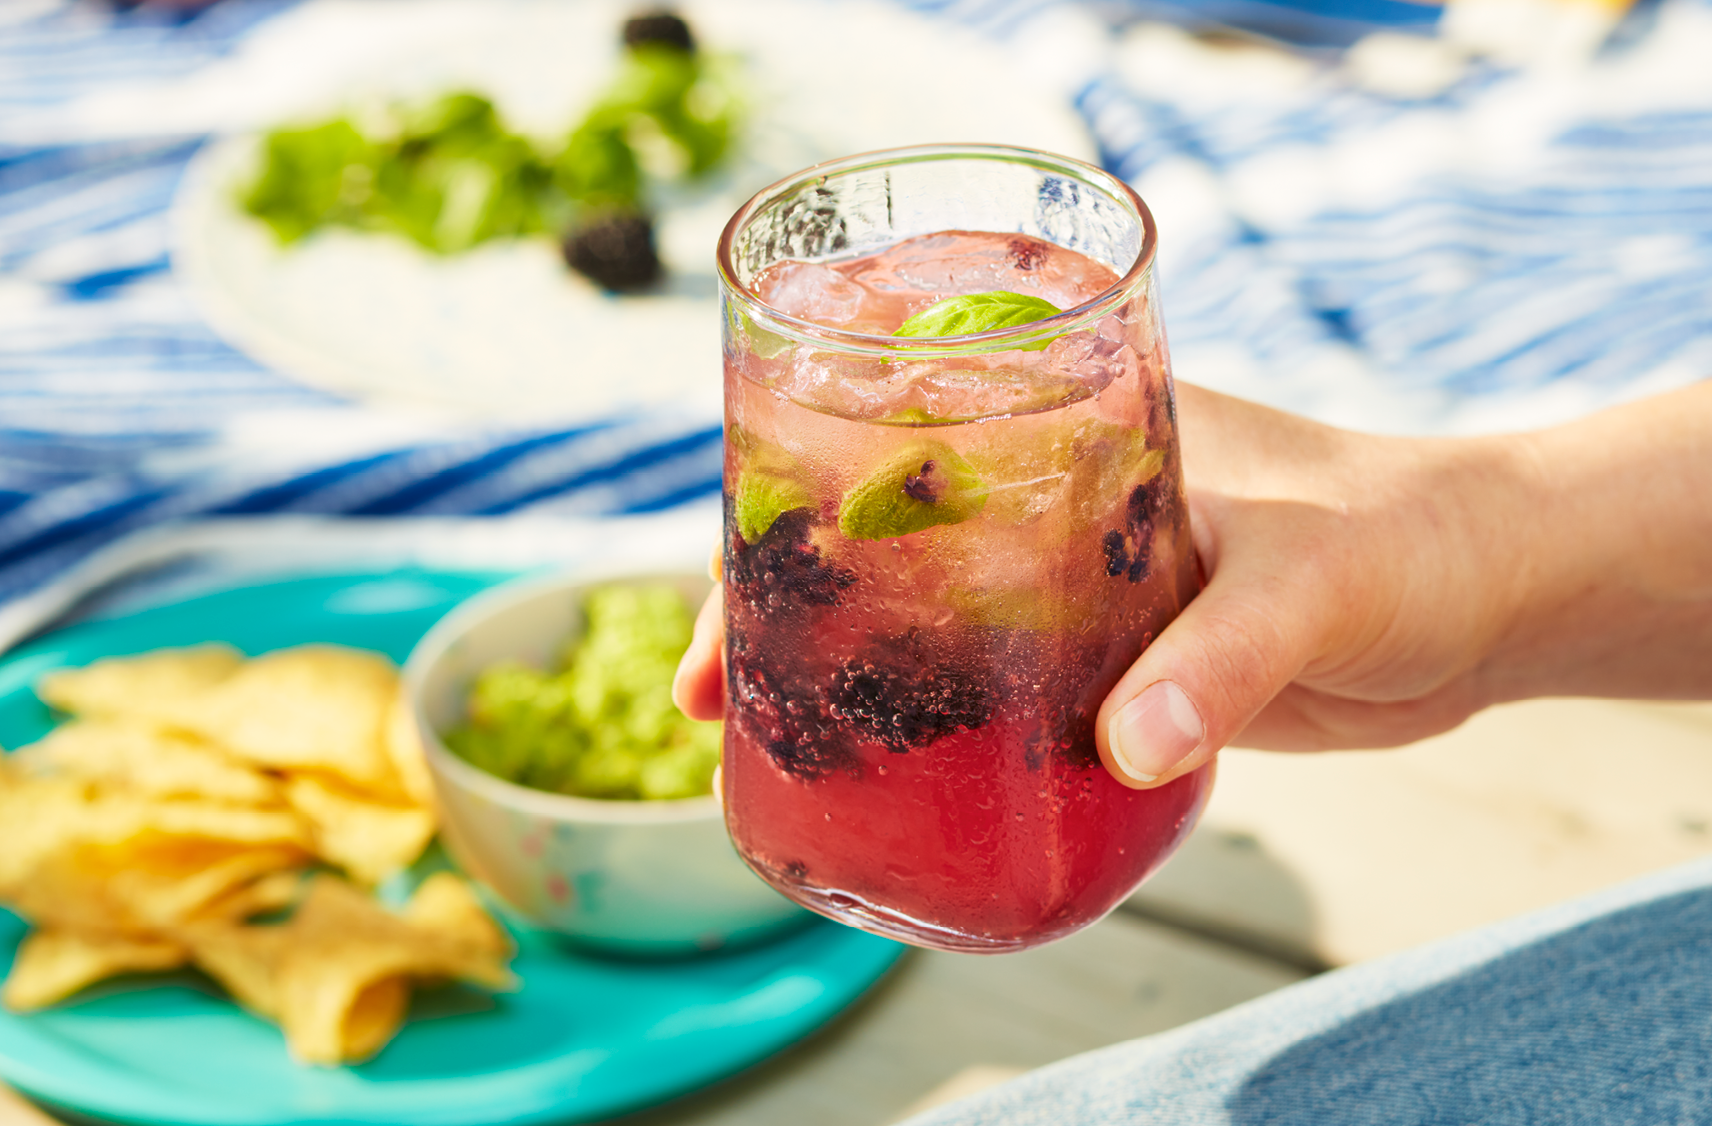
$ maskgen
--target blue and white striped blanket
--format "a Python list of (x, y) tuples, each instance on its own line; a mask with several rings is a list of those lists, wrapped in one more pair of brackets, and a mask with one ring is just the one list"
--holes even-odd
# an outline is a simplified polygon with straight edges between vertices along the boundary
[[(1712, 354), (1712, 66), (1712, 10), (1704, 0), (1662, 0), (1587, 69), (1526, 74), (1477, 65), (1440, 94), (1414, 102), (1364, 91), (1331, 59), (1215, 49), (1157, 24), (1100, 25), (1104, 48), (1045, 62), (1074, 76), (1075, 99), (1108, 165), (1138, 185), (1161, 219), (1163, 297), (1179, 375), (1342, 423), (1389, 431), (1450, 432), (1538, 425), (1700, 377)], [(213, 66), (292, 4), (290, 0), (225, 0), (193, 18), (113, 10), (80, 0), (13, 0), (0, 7), (0, 601), (40, 586), (115, 538), (168, 522), (230, 515), (477, 516), (526, 512), (599, 515), (662, 510), (718, 492), (718, 419), (623, 415), (572, 428), (419, 427), (284, 379), (223, 343), (193, 309), (171, 268), (168, 204), (208, 130), (180, 120), (103, 134), (80, 126), (67, 106)], [(1030, 0), (917, 0), (916, 9), (1000, 36), (1038, 37), (1045, 20), (1092, 21), (1088, 10)]]

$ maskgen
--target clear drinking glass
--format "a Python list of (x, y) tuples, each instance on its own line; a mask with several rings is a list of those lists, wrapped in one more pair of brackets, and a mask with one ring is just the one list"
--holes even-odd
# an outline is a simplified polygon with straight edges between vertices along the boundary
[[(1191, 828), (1211, 784), (1206, 768), (1151, 791), (1128, 790), (1105, 772), (1094, 748), (1094, 713), (1117, 679), (1199, 588), (1180, 471), (1171, 375), (1154, 282), (1155, 223), (1142, 201), (1123, 181), (1071, 158), (1000, 146), (944, 145), (866, 154), (814, 166), (761, 192), (734, 215), (720, 240), (726, 423), (724, 567), (728, 690), (723, 768), (724, 804), (732, 840), (753, 869), (786, 896), (834, 919), (911, 943), (961, 951), (1015, 951), (1059, 938), (1103, 917), (1164, 860)], [(1057, 295), (1043, 320), (971, 335), (893, 337), (899, 321), (948, 296), (973, 293)]]

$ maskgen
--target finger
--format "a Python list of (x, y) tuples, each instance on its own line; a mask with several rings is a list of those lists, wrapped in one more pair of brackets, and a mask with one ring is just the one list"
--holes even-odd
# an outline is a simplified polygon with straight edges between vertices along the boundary
[(1401, 700), (1361, 700), (1315, 690), (1297, 682), (1288, 686), (1259, 712), (1246, 728), (1231, 739), (1234, 745), (1276, 751), (1316, 751), (1340, 749), (1372, 749), (1404, 745), (1454, 729), (1486, 704), (1469, 678), (1460, 678), (1423, 697)]
[(685, 715), (697, 720), (716, 720), (722, 717), (725, 697), (723, 647), (723, 612), (722, 587), (716, 584), (698, 614), (691, 641), (681, 660), (674, 680), (672, 693), (674, 702)]
[(1275, 696), (1293, 680), (1323, 644), (1330, 602), (1319, 567), (1284, 566), (1261, 550), (1223, 559), (1210, 584), (1143, 653), (1108, 696), (1096, 719), (1096, 742), (1107, 769), (1124, 785), (1141, 789), (1162, 785), (1206, 763), (1250, 723)]

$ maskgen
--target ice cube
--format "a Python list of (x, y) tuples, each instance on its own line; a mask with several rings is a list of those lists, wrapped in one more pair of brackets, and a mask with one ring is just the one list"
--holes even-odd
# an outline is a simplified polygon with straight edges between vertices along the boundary
[(834, 327), (847, 325), (860, 313), (864, 295), (862, 288), (832, 269), (813, 263), (786, 261), (769, 268), (756, 281), (756, 292), (767, 306), (788, 315)]
[(1038, 238), (985, 232), (943, 232), (909, 239), (867, 260), (849, 275), (854, 282), (874, 291), (921, 294), (931, 302), (953, 295), (1002, 291), (1040, 296), (1063, 310), (1083, 303), (1116, 283), (1116, 275), (1102, 264)]

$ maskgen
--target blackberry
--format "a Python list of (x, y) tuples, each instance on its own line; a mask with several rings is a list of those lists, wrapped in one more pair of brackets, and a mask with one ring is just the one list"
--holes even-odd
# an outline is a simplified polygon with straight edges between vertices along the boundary
[(728, 646), (727, 668), (730, 691), (743, 724), (779, 768), (806, 781), (858, 765), (856, 755), (834, 726), (824, 691), (805, 678), (783, 676), (737, 634)]
[(1044, 259), (1047, 249), (1037, 241), (1018, 237), (1010, 240), (1008, 244), (1009, 253), (1016, 269), (1023, 272), (1030, 272), (1036, 269)]
[(906, 474), (902, 488), (905, 494), (919, 502), (932, 504), (938, 502), (947, 489), (943, 472), (939, 471), (936, 461), (929, 459), (923, 463), (918, 473)]
[(658, 279), (662, 271), (654, 246), (652, 223), (648, 216), (638, 211), (623, 210), (607, 212), (578, 225), (563, 239), (562, 252), (566, 264), (608, 291), (629, 292), (646, 288)]
[(820, 548), (809, 540), (809, 532), (819, 518), (815, 510), (804, 507), (781, 513), (757, 543), (748, 545), (736, 531), (731, 532), (732, 549), (726, 564), (734, 590), (759, 614), (771, 614), (795, 602), (826, 607), (837, 603), (841, 594), (858, 580), (854, 572), (823, 562)]
[(1108, 577), (1124, 576), (1132, 583), (1138, 583), (1147, 577), (1150, 571), (1156, 517), (1164, 514), (1168, 498), (1166, 482), (1176, 478), (1169, 463), (1160, 472), (1131, 492), (1126, 507), (1126, 529), (1108, 531), (1102, 541)]
[(1109, 577), (1116, 577), (1124, 574), (1129, 564), (1129, 560), (1124, 533), (1116, 529), (1106, 533), (1103, 542), (1103, 547), (1106, 558), (1106, 572)]
[(945, 669), (903, 671), (853, 659), (845, 662), (832, 678), (829, 694), (835, 717), (855, 726), (896, 754), (926, 746), (943, 736), (961, 729), (979, 728), (990, 719), (995, 701), (991, 690)]
[(678, 49), (686, 53), (693, 53), (697, 47), (688, 23), (672, 10), (662, 8), (639, 13), (623, 22), (622, 36), (624, 47), (633, 49), (639, 46), (656, 44)]

